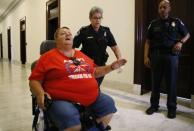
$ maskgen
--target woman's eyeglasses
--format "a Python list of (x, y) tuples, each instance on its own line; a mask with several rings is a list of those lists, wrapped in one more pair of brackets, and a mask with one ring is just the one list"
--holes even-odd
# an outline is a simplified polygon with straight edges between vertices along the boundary
[(80, 61), (77, 59), (75, 58), (77, 57), (71, 57), (70, 60), (72, 60), (74, 65), (78, 66), (79, 64), (80, 66)]
[(92, 17), (92, 19), (97, 20), (101, 20), (103, 18), (101, 17)]

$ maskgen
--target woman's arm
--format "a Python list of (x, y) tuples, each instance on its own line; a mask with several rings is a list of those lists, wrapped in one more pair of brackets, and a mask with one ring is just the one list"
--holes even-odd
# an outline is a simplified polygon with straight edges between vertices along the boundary
[(40, 81), (36, 80), (30, 80), (29, 85), (30, 85), (30, 89), (33, 95), (35, 95), (37, 100), (37, 103), (40, 108), (44, 109), (44, 94), (45, 94)]
[(127, 60), (125, 59), (120, 59), (116, 61), (109, 65), (102, 66), (98, 67), (96, 67), (96, 69), (94, 73), (95, 77), (97, 78), (105, 75), (106, 74), (107, 74), (112, 71), (119, 68), (124, 65), (126, 64)]
[(115, 55), (117, 59), (121, 59), (122, 58), (120, 50), (118, 46), (116, 45), (112, 47), (111, 48)]

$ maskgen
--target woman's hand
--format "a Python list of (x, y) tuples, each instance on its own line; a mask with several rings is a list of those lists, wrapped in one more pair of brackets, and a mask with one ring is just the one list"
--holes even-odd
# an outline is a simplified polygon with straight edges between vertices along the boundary
[(46, 105), (45, 100), (45, 95), (49, 98), (47, 99), (51, 99), (51, 96), (46, 92), (43, 93), (45, 94), (40, 94), (36, 96), (38, 106), (42, 109), (45, 109), (45, 103)]
[(44, 99), (44, 93), (42, 94), (40, 94), (36, 96), (36, 100), (39, 107), (39, 108), (44, 109), (45, 109), (44, 102), (45, 97)]
[(117, 69), (126, 64), (127, 60), (125, 59), (118, 59), (118, 60), (112, 63), (111, 66), (112, 71), (113, 70)]

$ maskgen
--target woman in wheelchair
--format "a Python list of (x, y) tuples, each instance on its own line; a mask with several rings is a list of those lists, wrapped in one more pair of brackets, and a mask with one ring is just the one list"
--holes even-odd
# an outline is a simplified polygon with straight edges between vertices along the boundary
[(101, 123), (105, 129), (116, 110), (115, 103), (111, 97), (99, 91), (98, 85), (95, 78), (103, 76), (108, 73), (122, 66), (126, 63), (126, 59), (121, 59), (116, 61), (109, 65), (98, 67), (93, 63), (93, 60), (88, 57), (81, 52), (72, 48), (73, 42), (73, 38), (70, 29), (67, 27), (57, 28), (55, 34), (56, 48), (52, 49), (41, 56), (38, 61), (29, 78), (30, 82), (29, 81), (30, 88), (32, 92), (36, 97), (38, 106), (44, 110), (44, 95), (46, 94), (52, 100), (52, 104), (48, 112), (49, 116), (58, 128), (59, 130), (64, 131), (81, 131), (80, 115), (78, 110), (73, 103), (78, 103), (84, 106), (92, 109), (97, 117), (97, 123)]

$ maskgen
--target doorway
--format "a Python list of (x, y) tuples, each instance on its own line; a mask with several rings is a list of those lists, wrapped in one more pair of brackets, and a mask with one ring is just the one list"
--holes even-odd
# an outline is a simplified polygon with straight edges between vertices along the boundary
[(1, 53), (1, 58), (3, 58), (3, 48), (2, 37), (2, 33), (0, 33), (0, 53), (1, 51), (0, 55)]
[(26, 41), (26, 17), (25, 17), (21, 19), (20, 20), (20, 59), (22, 64), (25, 64), (26, 62), (26, 44), (27, 46)]
[(12, 56), (11, 51), (11, 27), (9, 26), (7, 30), (7, 35), (8, 49), (8, 58), (10, 62), (12, 57), (10, 56)]
[(46, 6), (46, 10), (47, 8), (46, 13), (46, 36), (47, 40), (54, 40), (54, 34), (57, 28), (60, 27), (60, 0), (49, 0), (48, 2), (47, 0)]
[[(136, 22), (135, 29), (135, 66), (134, 64), (135, 69), (134, 82), (136, 84), (141, 84), (142, 94), (147, 92), (151, 90), (151, 80), (150, 71), (149, 69), (144, 67), (143, 62), (144, 44), (145, 42), (146, 32), (150, 22), (154, 19), (157, 18), (158, 14), (157, 12), (158, 4), (160, 0), (136, 0), (135, 7), (136, 11), (134, 12), (136, 13), (135, 18)], [(180, 56), (178, 77), (177, 84), (177, 95), (180, 97), (187, 98), (191, 99), (191, 94), (194, 94), (193, 83), (194, 85), (194, 65), (193, 67), (194, 61), (194, 53), (192, 50), (194, 49), (194, 45), (191, 43), (194, 43), (194, 39), (191, 37), (187, 43), (183, 46), (182, 52)], [(193, 0), (170, 0), (172, 8), (171, 15), (179, 18), (184, 22), (188, 29), (191, 35), (192, 37), (194, 33), (194, 17), (192, 14), (192, 9), (194, 8), (194, 4)], [(166, 94), (167, 90), (164, 84), (162, 82), (162, 87), (161, 91)]]

